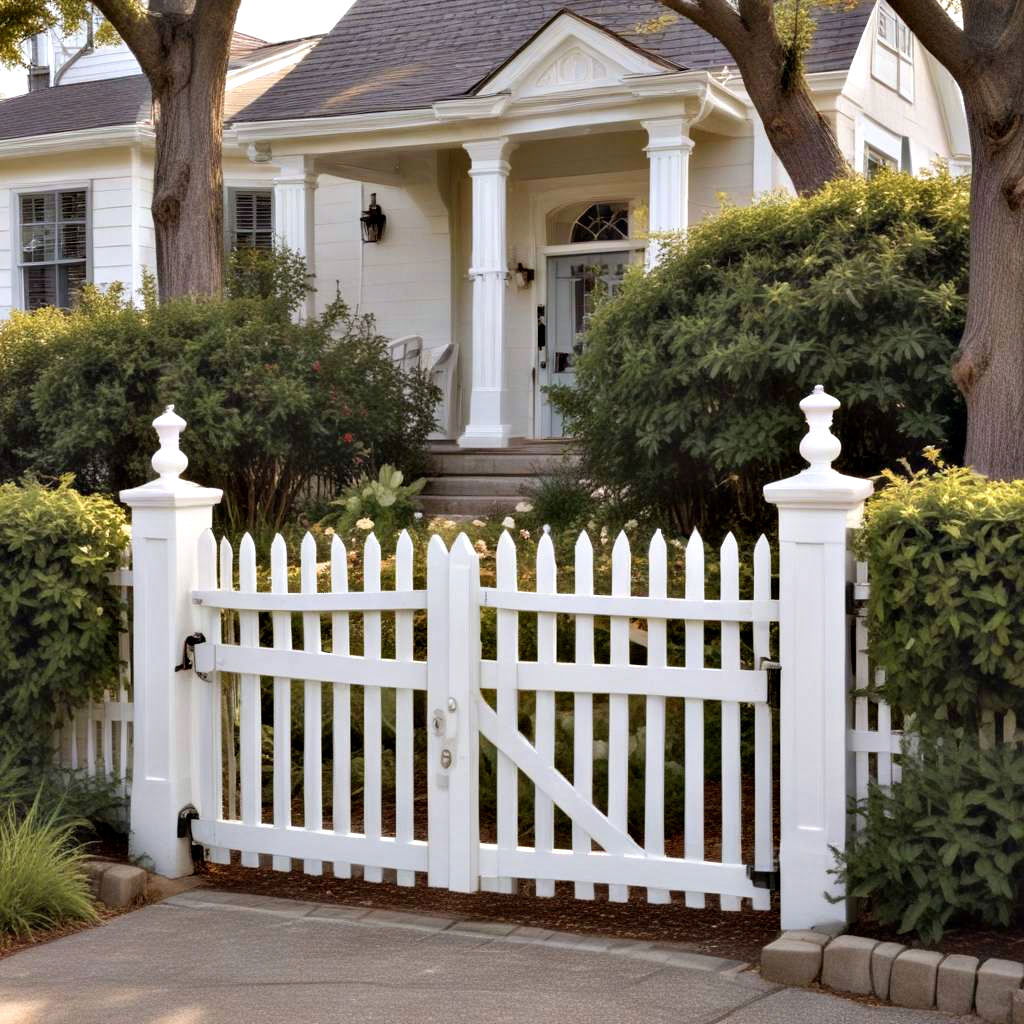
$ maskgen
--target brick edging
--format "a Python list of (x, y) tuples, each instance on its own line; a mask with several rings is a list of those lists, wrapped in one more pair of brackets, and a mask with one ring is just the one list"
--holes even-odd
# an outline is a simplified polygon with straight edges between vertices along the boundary
[(827, 930), (787, 931), (761, 951), (761, 974), (766, 980), (785, 985), (806, 986), (817, 982), (838, 992), (875, 997), (903, 1007), (938, 1010), (961, 1015), (973, 1012), (991, 1024), (1024, 1024), (1024, 963), (994, 958), (981, 962), (979, 958), (957, 954), (948, 955), (850, 935), (831, 936)]

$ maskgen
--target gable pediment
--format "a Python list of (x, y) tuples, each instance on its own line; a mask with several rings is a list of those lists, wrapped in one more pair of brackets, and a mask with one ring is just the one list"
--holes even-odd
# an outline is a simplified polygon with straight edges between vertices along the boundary
[(562, 13), (554, 18), (523, 47), (477, 87), (475, 95), (484, 96), (505, 93), (515, 100), (619, 86), (626, 77), (637, 75), (655, 75), (677, 70), (674, 66), (627, 45), (611, 33), (570, 13)]

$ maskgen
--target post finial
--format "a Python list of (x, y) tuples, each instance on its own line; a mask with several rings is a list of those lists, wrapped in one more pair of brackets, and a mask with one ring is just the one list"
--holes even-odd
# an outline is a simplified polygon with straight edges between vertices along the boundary
[(167, 483), (173, 483), (177, 481), (188, 465), (188, 458), (180, 448), (180, 435), (187, 425), (185, 420), (175, 413), (173, 404), (166, 406), (164, 412), (152, 422), (160, 440), (160, 449), (152, 456), (151, 464), (161, 480)]
[(831, 430), (834, 412), (841, 406), (839, 400), (825, 392), (823, 385), (817, 384), (812, 393), (800, 402), (800, 408), (804, 413), (809, 429), (801, 441), (799, 449), (802, 456), (809, 464), (809, 472), (831, 470), (831, 464), (841, 453), (841, 443)]

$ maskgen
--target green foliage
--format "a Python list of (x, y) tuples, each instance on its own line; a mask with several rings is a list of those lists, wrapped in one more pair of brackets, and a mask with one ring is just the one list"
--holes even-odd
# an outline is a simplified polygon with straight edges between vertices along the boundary
[(885, 173), (869, 181), (855, 177), (833, 182), (808, 198), (771, 197), (746, 208), (730, 208), (699, 224), (673, 246), (655, 273), (630, 273), (617, 295), (597, 308), (577, 368), (577, 388), (552, 391), (583, 454), (583, 472), (597, 484), (629, 496), (639, 511), (650, 507), (685, 528), (741, 517), (761, 529), (770, 521), (761, 486), (803, 468), (796, 444), (805, 429), (797, 403), (819, 382), (844, 401), (835, 426), (844, 446), (839, 468), (865, 477), (930, 443), (944, 443), (955, 455), (963, 427), (963, 403), (950, 380), (949, 365), (963, 329), (967, 281), (969, 182), (942, 174), (921, 178)]
[(415, 498), (425, 486), (426, 480), (422, 478), (407, 485), (403, 484), (404, 474), (392, 465), (384, 464), (375, 479), (363, 474), (330, 504), (340, 510), (325, 517), (322, 524), (334, 527), (340, 532), (349, 533), (361, 523), (361, 529), (374, 530), (379, 537), (389, 537), (412, 524), (415, 510)]
[(108, 581), (108, 573), (117, 568), (127, 541), (125, 514), (107, 498), (80, 496), (66, 478), (53, 488), (31, 480), (0, 485), (0, 746), (1, 751), (19, 750), (23, 757), (39, 762), (47, 760), (53, 725), (116, 678), (120, 605), (116, 590)]
[(30, 936), (33, 931), (50, 928), (67, 922), (95, 920), (97, 915), (90, 896), (88, 881), (82, 863), (87, 854), (74, 844), (74, 825), (52, 814), (43, 814), (36, 803), (22, 817), (11, 804), (0, 815), (0, 935)]
[(359, 474), (388, 462), (413, 473), (424, 465), (426, 437), (433, 428), (437, 391), (422, 374), (406, 374), (393, 364), (371, 318), (354, 314), (338, 299), (318, 316), (296, 324), (291, 315), (306, 289), (306, 266), (292, 253), (238, 254), (228, 271), (229, 296), (222, 300), (178, 299), (158, 306), (152, 298), (134, 307), (119, 286), (102, 293), (86, 288), (78, 309), (66, 314), (49, 310), (14, 317), (0, 331), (0, 467), (8, 476), (31, 470), (43, 475), (74, 472), (83, 490), (110, 494), (146, 481), (155, 444), (151, 421), (171, 401), (190, 423), (182, 444), (190, 459), (188, 477), (226, 492), (219, 514), (229, 530), (279, 528), (318, 486), (333, 494)]
[(104, 826), (119, 832), (127, 831), (127, 802), (120, 784), (101, 775), (92, 777), (84, 770), (72, 771), (49, 764), (33, 764), (20, 759), (18, 749), (8, 749), (0, 758), (0, 807), (12, 806), (19, 813), (26, 813), (35, 802), (42, 815), (79, 827), (86, 823), (89, 827)]
[(865, 828), (853, 836), (838, 871), (852, 897), (869, 899), (872, 911), (881, 924), (917, 934), (925, 943), (938, 942), (947, 926), (965, 919), (993, 926), (1008, 926), (1024, 885), (1024, 755), (1015, 744), (1003, 744), (984, 751), (961, 729), (943, 736), (916, 736), (916, 753), (904, 752), (902, 781), (888, 792), (876, 786), (859, 808)]
[(533, 519), (542, 524), (549, 524), (555, 531), (578, 529), (583, 527), (596, 511), (597, 503), (592, 495), (589, 483), (581, 479), (578, 467), (573, 463), (569, 463), (552, 475), (540, 478), (529, 488), (528, 497)]
[(938, 464), (938, 471), (901, 476), (886, 472), (887, 485), (868, 502), (864, 525), (857, 535), (857, 554), (868, 562), (871, 582), (868, 616), (872, 659), (886, 673), (881, 695), (896, 707), (926, 723), (950, 718), (976, 730), (981, 710), (1024, 710), (1024, 481), (991, 481), (967, 469)]

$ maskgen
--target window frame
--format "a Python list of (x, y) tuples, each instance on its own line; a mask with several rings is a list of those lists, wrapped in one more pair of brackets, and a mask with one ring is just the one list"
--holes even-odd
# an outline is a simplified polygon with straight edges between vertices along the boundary
[(274, 198), (274, 189), (272, 183), (263, 181), (238, 181), (225, 185), (225, 203), (226, 215), (224, 219), (224, 244), (225, 256), (237, 249), (236, 200), (239, 194), (248, 193), (268, 193), (271, 205), (271, 223), (270, 232), (272, 249), (277, 238), (276, 225), (276, 214)]
[[(85, 275), (82, 283), (94, 283), (93, 220), (93, 206), (92, 183), (86, 179), (36, 183), (20, 185), (11, 189), (9, 198), (11, 214), (11, 308), (27, 311), (26, 301), (25, 270), (34, 266), (59, 266), (84, 262), (80, 260), (56, 260), (24, 263), (22, 259), (22, 229), (25, 225), (22, 219), (22, 197), (33, 195), (57, 194), (67, 192), (83, 192), (85, 199)], [(58, 305), (51, 308), (65, 308)]]
[[(915, 38), (908, 26), (884, 0), (879, 0), (877, 8), (871, 66), (872, 77), (886, 87), (891, 89), (909, 102), (914, 102), (915, 94), (916, 55)], [(888, 54), (895, 63), (896, 79), (894, 84), (884, 76), (878, 62), (879, 49)], [(888, 25), (892, 26), (893, 38), (889, 38)]]

